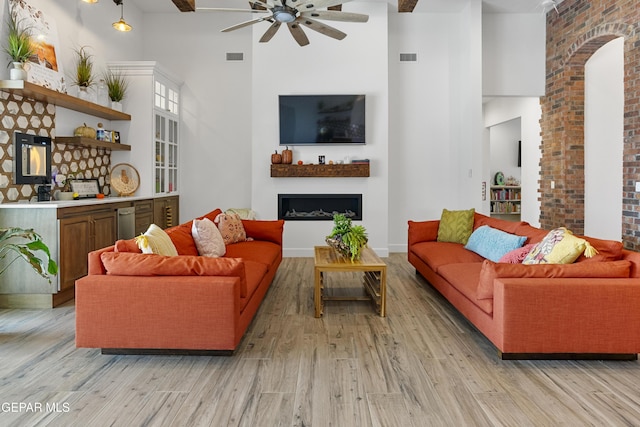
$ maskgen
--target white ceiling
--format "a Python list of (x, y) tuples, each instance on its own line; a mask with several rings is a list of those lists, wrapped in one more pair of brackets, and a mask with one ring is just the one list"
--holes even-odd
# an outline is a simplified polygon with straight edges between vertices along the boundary
[[(487, 13), (542, 13), (543, 11), (541, 4), (545, 0), (483, 0), (483, 11)], [(420, 13), (438, 13), (457, 12), (461, 11), (468, 0), (419, 0), (413, 12)], [(125, 3), (129, 2), (136, 5), (142, 11), (148, 13), (180, 13), (171, 0), (125, 0)], [(248, 2), (245, 0), (196, 0), (196, 5), (200, 7), (234, 7), (241, 8), (248, 7)], [(393, 6), (397, 5), (396, 0), (388, 0)], [(560, 3), (564, 0), (556, 0), (556, 3)]]

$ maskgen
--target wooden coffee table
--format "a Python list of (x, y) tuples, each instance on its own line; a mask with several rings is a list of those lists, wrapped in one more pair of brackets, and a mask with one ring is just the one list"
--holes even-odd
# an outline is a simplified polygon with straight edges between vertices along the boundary
[[(387, 266), (375, 253), (372, 249), (366, 247), (362, 249), (360, 259), (353, 261), (341, 255), (334, 249), (328, 246), (315, 246), (314, 251), (314, 294), (315, 318), (321, 317), (323, 313), (323, 302), (329, 300), (372, 300), (380, 316), (385, 317), (386, 313), (386, 284)], [(363, 284), (366, 295), (354, 296), (323, 296), (325, 272), (363, 272)]]

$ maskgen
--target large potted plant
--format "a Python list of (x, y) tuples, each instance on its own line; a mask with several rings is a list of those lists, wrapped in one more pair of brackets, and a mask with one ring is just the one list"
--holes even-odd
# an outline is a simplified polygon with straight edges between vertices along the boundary
[(352, 225), (352, 220), (342, 213), (333, 215), (334, 227), (330, 235), (326, 236), (326, 242), (344, 256), (349, 258), (353, 261), (359, 259), (362, 249), (368, 243), (368, 237), (365, 227), (360, 225)]
[(103, 77), (106, 84), (109, 97), (111, 101), (111, 108), (118, 111), (122, 111), (122, 101), (125, 97), (128, 86), (128, 82), (122, 72), (117, 70), (110, 70), (104, 73)]
[[(51, 276), (57, 274), (58, 268), (56, 262), (51, 259), (49, 248), (42, 240), (41, 236), (32, 229), (15, 228), (0, 228), (0, 259), (4, 259), (11, 254), (16, 255), (12, 260), (5, 264), (0, 271), (0, 275), (10, 267), (16, 260), (21, 259), (28, 263), (36, 273), (45, 278), (51, 283)], [(45, 256), (42, 258), (37, 255), (41, 253)], [(23, 243), (26, 238), (27, 243)]]
[(75, 63), (76, 67), (76, 71), (73, 80), (73, 84), (79, 86), (79, 98), (86, 100), (89, 100), (89, 95), (88, 90), (94, 81), (92, 55), (87, 52), (86, 45), (74, 50), (76, 57)]
[(21, 25), (11, 14), (7, 22), (8, 34), (7, 39), (3, 49), (11, 59), (8, 66), (14, 66), (10, 71), (10, 80), (26, 80), (27, 74), (24, 69), (24, 65), (34, 53), (34, 48), (31, 42), (30, 27)]

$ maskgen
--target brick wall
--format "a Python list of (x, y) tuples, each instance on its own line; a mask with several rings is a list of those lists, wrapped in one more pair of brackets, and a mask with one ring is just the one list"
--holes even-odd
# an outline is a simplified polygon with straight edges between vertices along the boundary
[[(579, 235), (584, 229), (584, 65), (593, 53), (606, 43), (618, 37), (624, 37), (625, 96), (623, 182), (623, 242), (628, 249), (640, 249), (640, 219), (634, 181), (640, 181), (640, 43), (639, 36), (640, 8), (635, 0), (566, 0), (559, 5), (559, 15), (552, 11), (547, 16), (547, 32), (546, 95), (541, 98), (542, 112), (541, 126), (542, 144), (542, 154), (539, 186), (541, 206), (540, 222), (542, 227), (549, 229), (565, 225)], [(555, 189), (551, 189), (551, 181), (555, 181)]]

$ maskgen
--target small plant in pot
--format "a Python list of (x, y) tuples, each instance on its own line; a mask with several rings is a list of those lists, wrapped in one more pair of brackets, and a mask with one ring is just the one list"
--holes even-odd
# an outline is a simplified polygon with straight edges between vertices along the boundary
[(360, 225), (352, 225), (352, 220), (343, 214), (335, 214), (333, 217), (334, 227), (330, 235), (326, 236), (326, 242), (344, 256), (349, 258), (353, 261), (359, 259), (363, 247), (367, 246), (368, 240), (368, 236), (365, 227)]
[(30, 27), (21, 25), (14, 16), (10, 15), (7, 25), (8, 31), (7, 40), (3, 50), (11, 59), (8, 66), (14, 65), (10, 72), (10, 80), (26, 80), (27, 74), (24, 69), (24, 65), (34, 53), (34, 48), (31, 42)]
[[(16, 260), (21, 259), (28, 263), (36, 273), (45, 278), (51, 283), (51, 275), (57, 274), (58, 268), (56, 262), (52, 260), (48, 246), (42, 240), (41, 236), (32, 229), (25, 229), (15, 227), (11, 228), (0, 228), (0, 260), (11, 254), (17, 255), (0, 270), (0, 275), (6, 271)], [(38, 256), (40, 252), (46, 256), (42, 258)], [(17, 241), (26, 239), (27, 243)]]
[(110, 98), (113, 110), (122, 111), (122, 101), (126, 94), (128, 86), (128, 81), (120, 70), (110, 70), (102, 74), (106, 84), (109, 98)]
[(87, 46), (83, 46), (73, 51), (76, 53), (76, 72), (73, 80), (73, 84), (79, 86), (79, 97), (86, 100), (89, 98), (88, 89), (94, 82), (92, 55), (87, 52)]

